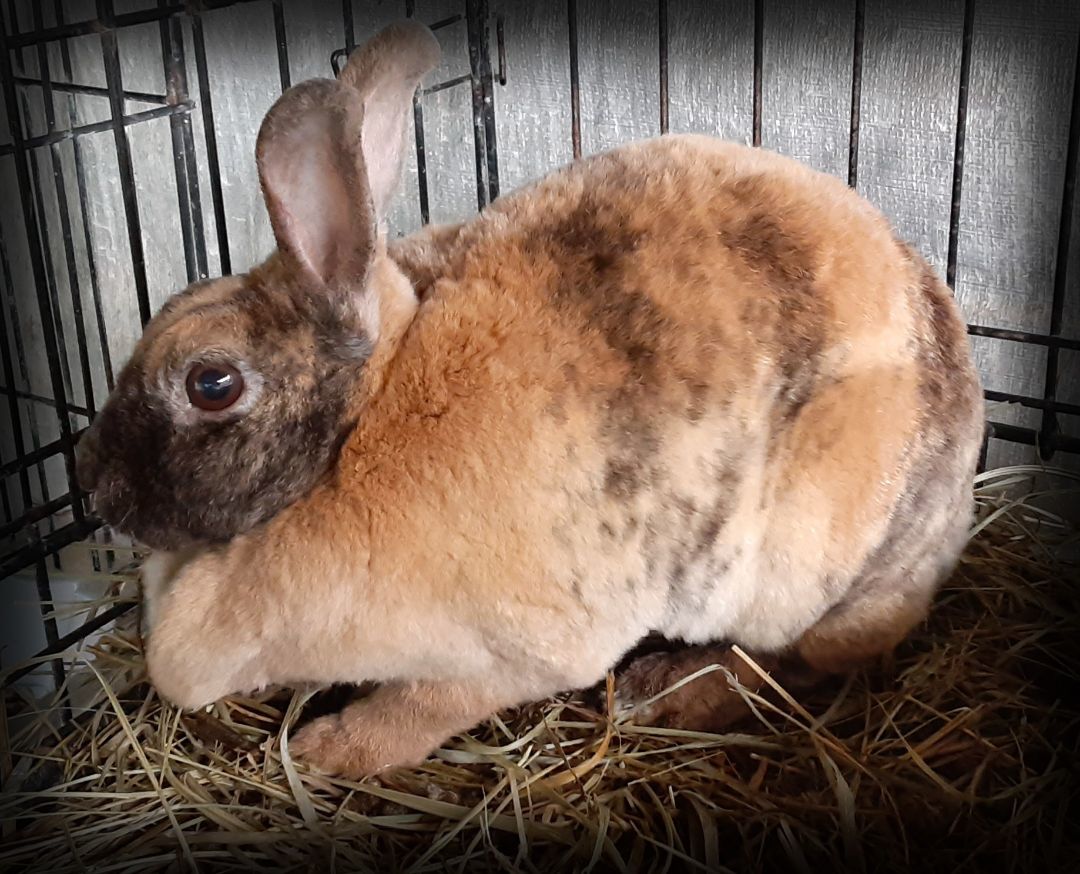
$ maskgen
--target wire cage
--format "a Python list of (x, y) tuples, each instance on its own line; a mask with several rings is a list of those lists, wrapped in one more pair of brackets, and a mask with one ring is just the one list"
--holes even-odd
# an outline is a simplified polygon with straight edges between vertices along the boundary
[[(115, 333), (126, 328), (128, 348), (135, 325), (144, 326), (162, 300), (153, 298), (152, 262), (163, 255), (147, 246), (147, 190), (166, 184), (179, 231), (172, 277), (179, 285), (232, 272), (234, 262), (223, 185), (219, 141), (226, 135), (215, 111), (206, 33), (217, 11), (250, 7), (241, 14), (263, 17), (272, 25), (277, 81), (268, 101), (294, 83), (284, 2), (225, 2), (120, 4), (107, 0), (87, 5), (57, 1), (45, 4), (8, 2), (3, 10), (3, 92), (8, 139), (0, 148), (5, 174), (13, 183), (0, 238), (5, 300), (0, 319), (5, 407), (0, 579), (30, 570), (42, 612), (43, 654), (59, 653), (133, 608), (128, 600), (60, 632), (50, 575), (64, 574), (63, 549), (82, 540), (107, 538), (74, 478), (74, 447), (112, 386), (117, 363)], [(505, 53), (498, 52), (499, 70), (494, 71), (495, 35), (502, 30), (484, 0), (442, 5), (423, 20), (438, 34), (452, 33), (449, 75), (429, 83), (414, 101), (416, 204), (422, 224), (430, 220), (424, 101), (450, 89), (467, 96), (472, 142), (454, 146), (471, 152), (476, 209), (499, 195), (493, 92), (497, 78), (505, 78)], [(95, 244), (95, 179), (107, 177), (119, 190), (108, 206), (122, 210), (124, 239), (115, 241), (131, 297), (115, 302), (136, 322), (118, 326), (101, 264), (102, 246)], [(357, 42), (356, 18), (368, 10), (347, 0), (318, 10), (336, 42), (309, 75), (333, 76)], [(169, 149), (152, 155), (154, 179), (139, 178), (131, 142), (141, 128), (167, 119)], [(159, 88), (134, 88), (126, 83), (124, 49), (138, 43), (140, 74), (156, 65)], [(386, 19), (416, 14), (410, 1), (398, 9), (383, 8), (365, 28), (369, 35)], [(71, 42), (87, 37), (100, 44), (98, 59), (72, 58)], [(52, 681), (62, 687), (65, 667), (60, 658), (51, 662)], [(110, 149), (86, 147), (93, 138), (108, 137)], [(80, 63), (99, 82), (79, 82)], [(116, 556), (93, 553), (95, 569)], [(27, 670), (8, 675), (6, 683), (18, 681)]]
[[(486, 206), (506, 188), (568, 159), (644, 133), (703, 128), (772, 148), (793, 104), (804, 104), (831, 122), (830, 168), (861, 189), (871, 162), (880, 178), (874, 191), (889, 193), (889, 177), (921, 160), (920, 139), (904, 133), (923, 125), (932, 130), (935, 153), (925, 177), (940, 195), (930, 238), (935, 261), (953, 287), (967, 274), (975, 291), (959, 297), (971, 320), (970, 334), (987, 342), (980, 365), (1008, 346), (1008, 361), (1025, 363), (1023, 380), (999, 367), (986, 377), (986, 399), (994, 405), (982, 460), (1007, 443), (1046, 460), (1071, 464), (1080, 451), (1080, 402), (1068, 375), (1080, 373), (1080, 298), (1076, 186), (1080, 131), (1080, 17), (1069, 2), (1042, 2), (1039, 13), (1019, 13), (1000, 0), (917, 3), (903, 12), (882, 0), (811, 3), (753, 0), (724, 5), (663, 0), (626, 4), (581, 1), (521, 5), (507, 2), (293, 3), (283, 0), (3, 1), (0, 17), (4, 200), (0, 239), (3, 412), (0, 561), (6, 599), (38, 602), (40, 628), (22, 630), (27, 654), (44, 658), (56, 688), (64, 684), (64, 651), (132, 609), (131, 600), (67, 621), (52, 609), (71, 563), (120, 561), (108, 551), (71, 552), (82, 541), (110, 542), (74, 479), (74, 447), (112, 386), (113, 373), (167, 293), (193, 281), (246, 268), (263, 242), (256, 189), (236, 167), (250, 164), (251, 127), (279, 91), (310, 75), (331, 76), (355, 44), (390, 18), (413, 15), (431, 26), (443, 43), (445, 60), (414, 101), (415, 146), (397, 212), (397, 231)], [(977, 251), (1017, 244), (1036, 252), (1039, 270), (999, 282), (1023, 281), (1039, 315), (1028, 320), (979, 304), (980, 265)], [(1007, 74), (1027, 78), (1041, 101), (995, 113), (992, 93), (1010, 82), (995, 78), (998, 44), (1009, 28), (1019, 28), (1026, 68)], [(912, 68), (886, 64), (891, 43), (903, 43), (926, 63), (942, 44), (948, 49), (921, 81), (934, 89), (933, 118), (910, 111), (921, 91), (890, 116), (889, 98), (904, 90)], [(785, 40), (803, 28), (807, 45), (821, 38), (836, 99), (823, 108), (813, 75), (799, 91), (779, 74), (796, 60)], [(997, 137), (1031, 146), (1002, 160), (998, 178), (984, 179), (988, 145)], [(997, 238), (988, 224), (965, 229), (997, 194), (1011, 198)], [(1024, 162), (1039, 164), (1035, 186), (1005, 178)], [(721, 103), (742, 127), (719, 129), (708, 112)], [(1036, 240), (1026, 218), (1036, 208), (1042, 217)], [(440, 198), (445, 186), (456, 187), (453, 203)], [(722, 30), (728, 36), (711, 48), (702, 46)], [(708, 72), (719, 52), (729, 66)], [(981, 163), (972, 176), (973, 140)]]

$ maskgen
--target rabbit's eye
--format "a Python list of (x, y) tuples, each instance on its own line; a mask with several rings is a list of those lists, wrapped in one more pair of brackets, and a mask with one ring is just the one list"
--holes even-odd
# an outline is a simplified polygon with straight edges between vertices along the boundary
[(189, 371), (186, 381), (186, 387), (188, 398), (195, 407), (208, 411), (217, 411), (225, 409), (235, 404), (243, 392), (244, 386), (243, 377), (237, 369), (227, 364), (197, 364)]

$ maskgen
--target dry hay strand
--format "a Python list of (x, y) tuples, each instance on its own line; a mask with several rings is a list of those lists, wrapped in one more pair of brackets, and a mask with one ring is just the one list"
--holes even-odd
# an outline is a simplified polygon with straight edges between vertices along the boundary
[[(779, 687), (762, 696), (743, 690), (756, 715), (734, 732), (719, 735), (635, 726), (587, 706), (583, 695), (569, 695), (497, 715), (438, 751), (421, 767), (359, 782), (313, 776), (288, 757), (288, 729), (314, 693), (276, 690), (255, 698), (229, 697), (203, 713), (183, 714), (160, 700), (146, 682), (134, 621), (72, 657), (98, 679), (98, 698), (56, 729), (48, 707), (26, 723), (25, 702), (9, 691), (0, 732), (5, 790), (0, 802), (4, 870), (76, 871), (283, 870), (351, 871), (814, 870), (1073, 871), (1080, 855), (1080, 812), (1074, 787), (1080, 710), (1071, 695), (1079, 645), (1076, 575), (1057, 550), (1076, 544), (1076, 531), (1034, 503), (1039, 470), (1015, 467), (979, 478), (980, 522), (961, 564), (938, 598), (929, 620), (886, 661), (792, 701)], [(308, 706), (330, 708), (341, 690), (330, 690)], [(8, 736), (22, 708), (24, 726)]]

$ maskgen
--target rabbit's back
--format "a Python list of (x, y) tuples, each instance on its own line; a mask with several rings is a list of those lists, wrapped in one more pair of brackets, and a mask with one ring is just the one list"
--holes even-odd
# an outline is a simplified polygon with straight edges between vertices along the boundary
[[(895, 238), (883, 216), (841, 183), (774, 154), (698, 136), (674, 136), (639, 143), (582, 161), (495, 203), (457, 234), (439, 277), (404, 342), (378, 405), (384, 410), (354, 440), (368, 471), (382, 470), (385, 500), (398, 521), (409, 492), (430, 511), (426, 549), (414, 550), (417, 573), (438, 555), (468, 556), (476, 598), (528, 585), (530, 600), (548, 603), (573, 629), (611, 632), (614, 652), (650, 627), (694, 641), (730, 636), (755, 647), (782, 647), (855, 592), (875, 587), (878, 564), (945, 567), (954, 559), (970, 516), (970, 480), (981, 431), (979, 392), (962, 323), (948, 292), (921, 258)], [(372, 446), (412, 447), (379, 463)], [(388, 521), (385, 536), (392, 541), (404, 535)], [(454, 526), (436, 524), (454, 512)]]

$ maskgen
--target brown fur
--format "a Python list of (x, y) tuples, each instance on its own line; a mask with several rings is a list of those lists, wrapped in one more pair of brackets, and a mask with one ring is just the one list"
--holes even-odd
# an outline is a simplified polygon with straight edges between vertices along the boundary
[[(187, 707), (268, 683), (382, 680), (384, 692), (302, 729), (294, 748), (316, 767), (355, 775), (410, 761), (496, 708), (594, 683), (650, 630), (697, 645), (729, 639), (767, 658), (799, 651), (816, 666), (834, 670), (892, 644), (916, 622), (961, 547), (971, 517), (970, 487), (981, 430), (979, 393), (961, 321), (947, 291), (916, 254), (896, 242), (882, 216), (842, 184), (777, 155), (699, 136), (664, 136), (580, 161), (492, 205), (470, 223), (426, 230), (385, 250), (381, 235), (349, 251), (344, 235), (382, 195), (360, 198), (356, 214), (292, 204), (305, 190), (283, 194), (282, 208), (314, 217), (300, 238), (271, 210), (284, 253), (226, 290), (211, 284), (159, 319), (129, 366), (145, 380), (159, 373), (179, 334), (206, 335), (198, 307), (217, 313), (211, 335), (246, 344), (265, 329), (261, 320), (232, 300), (311, 299), (320, 287), (343, 325), (363, 326), (374, 347), (369, 359), (325, 372), (343, 375), (341, 406), (319, 393), (328, 419), (351, 427), (328, 469), (312, 452), (302, 494), (188, 561), (161, 594), (148, 654), (150, 674), (162, 693)], [(304, 315), (278, 345), (285, 360), (333, 360)], [(361, 163), (322, 162), (331, 174), (347, 176), (353, 166), (397, 169), (401, 142), (365, 141)], [(404, 77), (421, 38), (413, 30), (398, 48), (401, 70), (385, 60), (356, 67)], [(325, 272), (366, 261), (359, 286)], [(289, 312), (272, 306), (265, 323), (285, 332)], [(150, 455), (129, 439), (112, 447), (123, 456)], [(156, 462), (175, 471), (188, 466), (162, 449)], [(388, 179), (369, 169), (372, 192), (386, 192)], [(362, 99), (368, 115), (395, 104)], [(380, 91), (352, 78), (358, 94)]]

